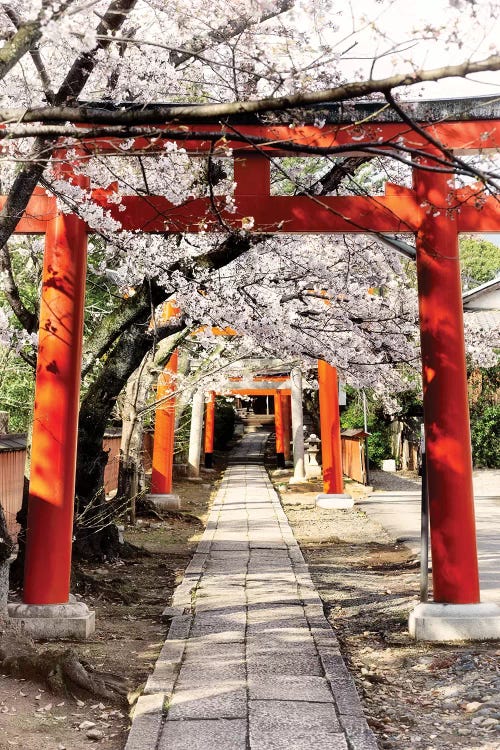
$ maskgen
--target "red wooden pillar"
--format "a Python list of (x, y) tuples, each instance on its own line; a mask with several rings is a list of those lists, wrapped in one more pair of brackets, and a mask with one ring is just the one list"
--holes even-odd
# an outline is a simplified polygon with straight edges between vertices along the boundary
[(291, 401), (290, 396), (281, 394), (282, 411), (283, 419), (284, 450), (284, 456), (285, 462), (291, 460)]
[(234, 181), (237, 183), (234, 192), (236, 199), (238, 195), (253, 195), (265, 197), (270, 195), (270, 160), (265, 155), (249, 151), (243, 155), (239, 156), (234, 159)]
[(461, 289), (457, 229), (455, 219), (448, 209), (449, 181), (453, 175), (427, 172), (416, 169), (414, 173), (414, 182), (423, 217), (417, 237), (417, 262), (427, 464), (432, 555), (433, 589), (435, 602), (458, 604), (479, 603), (479, 588), (472, 477), (472, 468)]
[(321, 437), (321, 443), (324, 493), (329, 494), (343, 494), (344, 490), (343, 480), (339, 406), (338, 397), (338, 381), (336, 368), (322, 360), (318, 360), (318, 373)]
[(281, 395), (278, 390), (274, 395), (274, 408), (275, 424), (276, 446), (276, 459), (278, 468), (285, 468), (285, 460), (284, 431), (283, 404)]
[(152, 464), (151, 494), (172, 494), (172, 484), (175, 430), (175, 397), (169, 397), (175, 389), (175, 376), (178, 366), (178, 353), (176, 349), (172, 354), (167, 364), (158, 379), (157, 394), (158, 405), (155, 414), (155, 425)]
[(86, 266), (87, 235), (84, 222), (76, 216), (60, 213), (47, 223), (45, 243), (33, 427), (26, 555), (23, 601), (27, 604), (64, 604), (69, 600), (79, 400)]
[(204, 462), (205, 468), (213, 468), (214, 437), (215, 425), (215, 412), (216, 396), (215, 391), (210, 391), (208, 400), (206, 404), (205, 417), (204, 453)]

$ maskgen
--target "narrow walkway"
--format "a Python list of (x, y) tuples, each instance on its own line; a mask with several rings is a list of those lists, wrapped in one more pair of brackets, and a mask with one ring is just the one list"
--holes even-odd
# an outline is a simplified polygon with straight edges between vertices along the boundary
[(355, 687), (343, 661), (335, 636), (324, 616), (322, 605), (278, 498), (261, 463), (266, 434), (247, 434), (235, 450), (212, 507), (206, 531), (166, 614), (172, 617), (168, 638), (138, 703), (126, 750), (336, 750), (376, 750), (377, 744), (365, 721)]

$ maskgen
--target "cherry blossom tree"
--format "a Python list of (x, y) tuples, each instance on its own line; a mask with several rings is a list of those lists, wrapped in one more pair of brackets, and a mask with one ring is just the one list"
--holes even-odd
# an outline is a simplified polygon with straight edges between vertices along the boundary
[[(114, 403), (127, 380), (158, 341), (196, 326), (229, 323), (247, 337), (233, 346), (312, 361), (321, 356), (335, 364), (354, 385), (372, 384), (387, 393), (402, 381), (395, 364), (417, 364), (415, 294), (399, 257), (376, 239), (264, 237), (241, 231), (212, 236), (147, 236), (124, 232), (119, 222), (93, 201), (90, 191), (60, 174), (61, 148), (94, 188), (113, 189), (118, 205), (123, 194), (164, 195), (176, 205), (192, 197), (217, 197), (232, 209), (234, 181), (229, 165), (232, 142), (242, 138), (237, 132), (226, 134), (226, 154), (194, 159), (173, 141), (152, 155), (131, 150), (132, 138), (140, 134), (152, 139), (168, 134), (169, 122), (201, 124), (239, 114), (301, 120), (308, 105), (341, 102), (348, 110), (354, 99), (374, 97), (414, 126), (396, 93), (418, 83), (500, 69), (500, 57), (487, 41), (498, 12), (495, 3), (441, 2), (448, 11), (446, 23), (424, 23), (409, 39), (394, 39), (384, 26), (380, 5), (371, 2), (368, 15), (359, 14), (347, 3), (339, 5), (327, 0), (237, 0), (228, 8), (223, 0), (171, 4), (158, 0), (70, 1), (3, 2), (0, 8), (0, 77), (4, 89), (0, 109), (1, 187), (7, 198), (0, 215), (0, 263), (3, 291), (11, 312), (0, 309), (1, 341), (18, 339), (28, 360), (37, 326), (37, 307), (23, 295), (12, 260), (16, 245), (10, 237), (37, 184), (56, 196), (63, 210), (79, 213), (99, 239), (90, 254), (93, 273), (117, 296), (112, 306), (97, 320), (85, 343), (83, 370), (87, 385), (81, 408), (77, 489), (80, 508), (103, 506), (102, 476), (106, 458), (102, 451), (102, 435)], [(365, 191), (368, 183), (384, 180), (411, 161), (412, 155), (395, 149), (390, 158), (378, 158), (377, 143), (360, 158), (312, 148), (313, 168), (305, 177), (299, 160), (274, 165), (274, 179), (284, 189), (311, 195), (329, 195), (347, 188)], [(488, 161), (463, 161), (443, 150), (441, 164), (467, 181), (480, 178), (483, 189), (496, 188), (496, 166)], [(150, 329), (151, 311), (173, 294), (182, 306), (183, 316), (169, 325)], [(123, 138), (115, 155), (81, 151), (80, 139), (97, 134)], [(411, 52), (438, 40), (447, 50), (451, 64), (428, 67)], [(461, 31), (465, 22), (475, 43), (486, 39), (482, 56), (464, 47)], [(93, 535), (92, 555), (111, 549), (111, 540)], [(383, 289), (383, 294), (369, 293), (369, 288)]]

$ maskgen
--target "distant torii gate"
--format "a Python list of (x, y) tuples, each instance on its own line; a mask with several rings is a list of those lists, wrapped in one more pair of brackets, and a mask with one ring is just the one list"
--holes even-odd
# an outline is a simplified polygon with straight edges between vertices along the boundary
[[(118, 206), (114, 189), (92, 191), (92, 198), (126, 229), (152, 233), (221, 232), (226, 227), (264, 233), (412, 233), (416, 235), (421, 341), (434, 591), (434, 602), (449, 604), (478, 604), (479, 590), (472, 481), (472, 470), (458, 248), (458, 232), (500, 232), (500, 204), (497, 196), (485, 198), (481, 189), (454, 190), (437, 141), (450, 151), (461, 153), (500, 148), (500, 115), (472, 114), (466, 100), (453, 121), (427, 121), (425, 114), (415, 117), (421, 123), (417, 131), (400, 122), (381, 122), (375, 112), (362, 124), (343, 124), (336, 109), (323, 126), (269, 126), (250, 123), (168, 126), (168, 139), (136, 137), (127, 152), (157, 153), (167, 140), (176, 140), (190, 153), (233, 157), (236, 212), (230, 213), (223, 198), (197, 198), (177, 207), (161, 196), (124, 196)], [(68, 603), (70, 568), (87, 233), (93, 232), (78, 216), (58, 213), (55, 200), (37, 188), (15, 232), (46, 234), (32, 450), (24, 604), (16, 613), (26, 621), (45, 617), (39, 605), (59, 605)], [(385, 196), (314, 197), (270, 195), (270, 157), (288, 155), (287, 144), (304, 157), (312, 147), (354, 154), (405, 148), (414, 154), (413, 189), (387, 184)], [(106, 137), (82, 140), (81, 148), (86, 152), (117, 153), (120, 140)], [(232, 156), (227, 155), (227, 133), (234, 139)], [(72, 178), (87, 187), (84, 177)], [(251, 140), (257, 138), (260, 145), (255, 149)], [(64, 161), (65, 153), (62, 149), (57, 156)], [(496, 614), (496, 632), (497, 636), (500, 619)], [(419, 105), (425, 113), (426, 102)]]

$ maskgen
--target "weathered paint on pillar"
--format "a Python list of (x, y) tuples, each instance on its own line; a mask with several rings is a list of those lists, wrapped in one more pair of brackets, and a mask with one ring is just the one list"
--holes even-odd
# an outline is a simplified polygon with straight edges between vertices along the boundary
[(291, 391), (291, 406), (292, 428), (294, 470), (293, 481), (305, 481), (304, 450), (303, 416), (302, 393), (302, 377), (300, 368), (293, 368), (290, 373)]
[(155, 414), (155, 423), (152, 465), (151, 494), (172, 494), (175, 432), (175, 397), (169, 397), (175, 389), (175, 377), (178, 367), (178, 350), (172, 353), (167, 364), (158, 379), (157, 392), (156, 396), (158, 403)]
[(84, 222), (76, 216), (60, 214), (47, 222), (43, 271), (31, 460), (31, 471), (23, 601), (27, 604), (61, 604), (69, 601), (77, 440), (86, 268), (87, 234)]
[(318, 360), (319, 405), (320, 409), (321, 444), (323, 480), (324, 494), (342, 494), (344, 490), (342, 463), (342, 454), (340, 428), (340, 420), (338, 394), (338, 383), (337, 370), (328, 363), (322, 360)]
[(205, 424), (204, 447), (204, 464), (206, 468), (212, 468), (213, 464), (214, 439), (215, 425), (215, 415), (216, 395), (215, 391), (210, 391), (208, 400), (205, 409)]
[(274, 396), (274, 408), (276, 444), (276, 459), (278, 468), (284, 468), (285, 464), (284, 449), (283, 409), (282, 406), (282, 398), (278, 390)]
[(417, 238), (417, 266), (423, 382), (432, 557), (433, 593), (435, 602), (459, 604), (480, 602), (472, 478), (472, 467), (461, 288), (456, 216), (449, 212), (449, 181), (453, 175), (414, 170), (415, 189), (424, 214)]
[(189, 449), (188, 456), (188, 472), (190, 477), (199, 477), (201, 447), (202, 443), (204, 405), (204, 394), (201, 390), (194, 393), (192, 404), (192, 409), (190, 431)]
[(285, 462), (290, 460), (291, 456), (291, 451), (290, 447), (291, 439), (291, 408), (290, 397), (284, 394), (280, 394), (282, 405), (283, 424), (284, 444), (284, 454)]

